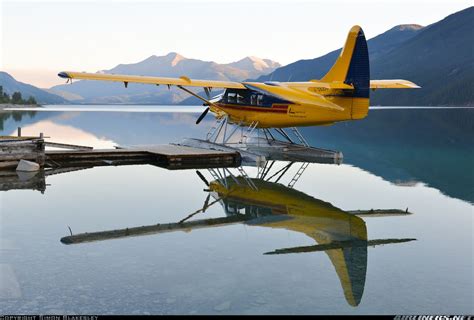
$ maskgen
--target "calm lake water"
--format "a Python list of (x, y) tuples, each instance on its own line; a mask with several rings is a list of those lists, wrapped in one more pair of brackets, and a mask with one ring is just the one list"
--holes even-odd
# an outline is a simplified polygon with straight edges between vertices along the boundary
[[(291, 189), (288, 185), (300, 167), (296, 163), (277, 182), (257, 180), (258, 168), (243, 167), (252, 181), (245, 180), (235, 168), (222, 173), (223, 177), (234, 173), (239, 183), (227, 177), (232, 193), (227, 193), (208, 169), (199, 170), (204, 180), (193, 170), (169, 170), (149, 165), (95, 168), (22, 180), (15, 186), (0, 182), (5, 191), (0, 192), (0, 313), (11, 314), (369, 314), (473, 314), (474, 109), (395, 109), (371, 110), (367, 119), (325, 127), (307, 128), (301, 130), (311, 145), (341, 151), (345, 155), (343, 164), (310, 164)], [(198, 127), (194, 124), (200, 108), (184, 107), (175, 112), (172, 107), (111, 107), (56, 106), (42, 111), (0, 112), (0, 135), (12, 135), (20, 125), (24, 135), (38, 135), (41, 131), (53, 141), (107, 148), (118, 145), (177, 143), (184, 137), (204, 137), (213, 119), (209, 115)], [(67, 245), (60, 242), (60, 238), (73, 234), (169, 224), (169, 231), (138, 236)], [(357, 216), (349, 210), (407, 209), (413, 214), (392, 216)], [(272, 168), (275, 173), (287, 164), (282, 162)], [(206, 210), (190, 216), (205, 205), (211, 204)], [(180, 228), (174, 224), (187, 218)]]

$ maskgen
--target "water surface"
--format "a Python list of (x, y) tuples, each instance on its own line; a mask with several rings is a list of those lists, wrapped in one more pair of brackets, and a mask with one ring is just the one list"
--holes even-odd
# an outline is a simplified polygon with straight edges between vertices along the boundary
[[(319, 314), (473, 314), (473, 212), (474, 190), (473, 109), (383, 109), (372, 110), (366, 120), (302, 130), (312, 145), (343, 151), (343, 165), (310, 164), (291, 189), (287, 186), (301, 166), (295, 163), (276, 184), (275, 177), (267, 182), (257, 179), (258, 168), (243, 167), (257, 188), (246, 182), (238, 185), (229, 177), (228, 193), (208, 169), (199, 170), (209, 186), (192, 170), (169, 170), (149, 165), (102, 167), (40, 177), (0, 193), (1, 244), (0, 249), (0, 309), (2, 313), (151, 314)], [(127, 105), (121, 112), (77, 111), (1, 112), (1, 135), (14, 134), (20, 125), (24, 135), (36, 135), (42, 132), (53, 141), (109, 148), (117, 145), (175, 143), (185, 137), (203, 137), (212, 123), (209, 115), (198, 127), (194, 124), (197, 114), (191, 112), (158, 112), (154, 108), (131, 113)], [(71, 234), (177, 223), (212, 202), (206, 210), (191, 216), (183, 227), (147, 235), (66, 245), (59, 240)], [(407, 209), (413, 214), (379, 217), (356, 216), (350, 210)], [(408, 241), (370, 246), (373, 240), (392, 242), (397, 239)], [(230, 169), (221, 175), (241, 177), (239, 170)], [(287, 164), (276, 163), (273, 172)]]

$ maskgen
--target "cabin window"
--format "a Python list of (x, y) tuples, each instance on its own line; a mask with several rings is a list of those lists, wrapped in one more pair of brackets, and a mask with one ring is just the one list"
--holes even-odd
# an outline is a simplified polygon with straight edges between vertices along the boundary
[(264, 95), (261, 94), (257, 95), (257, 105), (261, 106), (262, 104), (263, 106), (263, 96)]
[(240, 104), (244, 104), (245, 100), (245, 99), (244, 95), (237, 93), (237, 103)]
[(254, 94), (252, 94), (250, 98), (250, 104), (252, 105), (256, 105), (257, 103), (257, 96)]
[(233, 92), (229, 92), (227, 96), (227, 102), (230, 103), (236, 103), (237, 97), (237, 93)]

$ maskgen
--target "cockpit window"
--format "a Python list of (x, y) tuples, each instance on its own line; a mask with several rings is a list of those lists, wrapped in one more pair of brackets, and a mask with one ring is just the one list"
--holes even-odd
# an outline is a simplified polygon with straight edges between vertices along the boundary
[(264, 95), (265, 94), (250, 90), (243, 89), (245, 90), (239, 89), (227, 89), (224, 95), (224, 100), (226, 103), (233, 104), (246, 105), (263, 106), (267, 103)]
[(250, 94), (248, 90), (227, 90), (227, 103), (242, 104), (248, 104), (249, 102), (249, 98)]

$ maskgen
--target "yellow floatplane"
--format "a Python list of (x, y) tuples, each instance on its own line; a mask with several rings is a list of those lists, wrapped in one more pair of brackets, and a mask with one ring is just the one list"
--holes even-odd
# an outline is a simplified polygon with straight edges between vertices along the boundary
[[(75, 72), (65, 71), (58, 74), (61, 78), (91, 80), (122, 82), (127, 87), (129, 83), (175, 86), (202, 100), (207, 107), (197, 120), (197, 125), (210, 110), (216, 115), (218, 122), (211, 129), (207, 136), (207, 141), (216, 141), (224, 126), (230, 124), (248, 128), (244, 137), (246, 137), (256, 129), (261, 129), (267, 140), (276, 140), (269, 129), (277, 130), (286, 140), (295, 143), (282, 128), (294, 128), (294, 132), (302, 144), (307, 145), (303, 137), (297, 132), (296, 127), (326, 125), (341, 121), (363, 119), (368, 115), (370, 91), (380, 89), (407, 89), (420, 88), (415, 84), (406, 80), (370, 80), (369, 56), (364, 31), (358, 26), (353, 26), (349, 32), (346, 42), (333, 66), (322, 79), (302, 82), (240, 82), (191, 79), (185, 76), (173, 78)], [(187, 87), (200, 87), (204, 89), (206, 98), (192, 91)], [(212, 89), (224, 89), (223, 93), (211, 98), (210, 94)], [(232, 135), (225, 135), (221, 141), (224, 145)]]

